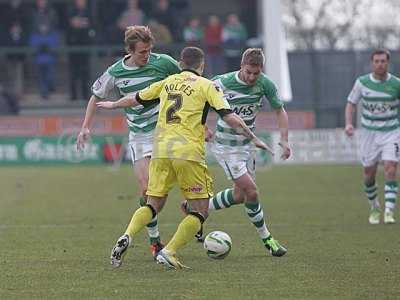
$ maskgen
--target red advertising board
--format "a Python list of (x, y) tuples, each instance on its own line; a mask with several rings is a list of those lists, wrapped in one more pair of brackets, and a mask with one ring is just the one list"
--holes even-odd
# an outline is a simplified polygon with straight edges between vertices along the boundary
[[(75, 134), (79, 132), (82, 122), (82, 116), (17, 116), (15, 117), (0, 117), (0, 136), (10, 137), (21, 136), (57, 136), (61, 134)], [(93, 123), (92, 132), (97, 135), (116, 134), (124, 134), (128, 131), (125, 118), (122, 114), (114, 116), (96, 116)], [(289, 125), (290, 129), (310, 129), (315, 127), (315, 120), (313, 112), (295, 111), (289, 111)], [(276, 115), (272, 112), (260, 112), (257, 117), (256, 125), (258, 130), (272, 130), (277, 128)], [(209, 126), (213, 126), (217, 117), (215, 113), (209, 113)]]
[[(82, 124), (82, 116), (50, 116), (48, 117), (18, 116), (16, 117), (0, 117), (0, 136), (56, 136), (62, 134), (73, 134), (78, 133)], [(119, 134), (127, 132), (126, 121), (124, 116), (96, 116), (91, 130), (98, 135), (109, 134)]]

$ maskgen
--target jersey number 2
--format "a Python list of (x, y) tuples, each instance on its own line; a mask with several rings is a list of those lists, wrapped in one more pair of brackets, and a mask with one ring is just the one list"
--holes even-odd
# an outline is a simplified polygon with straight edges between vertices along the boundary
[(181, 122), (181, 118), (179, 116), (175, 115), (176, 112), (181, 109), (182, 105), (182, 95), (178, 94), (168, 94), (168, 100), (173, 101), (173, 104), (169, 107), (168, 108), (166, 112), (166, 117), (167, 123), (179, 123)]

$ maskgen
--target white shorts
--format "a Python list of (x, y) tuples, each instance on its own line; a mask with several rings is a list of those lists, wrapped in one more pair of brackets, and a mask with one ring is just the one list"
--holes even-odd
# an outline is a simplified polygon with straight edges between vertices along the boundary
[(381, 160), (384, 161), (399, 161), (400, 151), (399, 147), (400, 145), (400, 129), (388, 132), (382, 132), (363, 129), (362, 128), (360, 136), (360, 152), (361, 162), (364, 167), (372, 166)]
[(134, 164), (136, 160), (137, 161), (145, 157), (151, 157), (152, 153), (153, 141), (153, 132), (145, 133), (136, 133), (130, 132), (129, 135), (129, 143), (128, 143), (130, 151), (132, 163)]
[(216, 159), (221, 166), (223, 168), (228, 179), (233, 180), (238, 178), (247, 173), (255, 180), (255, 171), (256, 167), (255, 154), (256, 153), (252, 145), (246, 146), (232, 146), (222, 145), (215, 142), (211, 147), (211, 151), (212, 151)]

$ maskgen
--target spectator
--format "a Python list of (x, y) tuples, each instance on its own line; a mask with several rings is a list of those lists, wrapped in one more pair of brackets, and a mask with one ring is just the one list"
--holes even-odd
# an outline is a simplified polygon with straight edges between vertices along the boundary
[(170, 2), (169, 0), (158, 0), (156, 3), (154, 8), (152, 12), (152, 16), (158, 23), (163, 25), (167, 27), (171, 33), (175, 36), (178, 34), (177, 21), (176, 23), (177, 17), (177, 15), (175, 10), (171, 7)]
[[(68, 45), (75, 46), (82, 46), (89, 45), (94, 37), (95, 33), (93, 29), (92, 19), (90, 15), (87, 3), (87, 0), (74, 0), (74, 6), (69, 10), (68, 17), (67, 40)], [(72, 101), (78, 99), (78, 92), (80, 89), (80, 99), (89, 99), (89, 82), (90, 78), (89, 55), (85, 50), (81, 52), (73, 52), (69, 54), (70, 96)]]
[(203, 34), (204, 36), (203, 30), (200, 25), (200, 21), (198, 17), (193, 17), (189, 22), (188, 26), (185, 27), (183, 33), (183, 38), (187, 46), (200, 46), (201, 42), (203, 39)]
[(247, 37), (247, 30), (241, 22), (236, 14), (230, 14), (227, 18), (227, 22), (223, 28), (222, 38), (226, 62), (228, 71), (235, 69), (235, 66), (239, 65), (241, 60), (241, 53), (244, 48)]
[(96, 41), (102, 43), (109, 44), (111, 43), (120, 44), (121, 40), (124, 37), (116, 25), (116, 21), (120, 15), (123, 10), (125, 9), (126, 3), (121, 3), (121, 1), (98, 0), (96, 2), (97, 10), (95, 13), (96, 17), (94, 21), (97, 29), (96, 36)]
[(36, 3), (36, 7), (33, 12), (32, 14), (33, 22), (33, 31), (35, 32), (39, 32), (41, 25), (45, 25), (48, 29), (50, 31), (52, 31), (56, 29), (58, 20), (58, 16), (55, 11), (52, 7), (48, 5), (48, 1), (46, 0), (37, 0)]
[(167, 27), (163, 24), (158, 23), (158, 21), (154, 19), (153, 19), (149, 21), (148, 26), (154, 38), (158, 45), (167, 45), (172, 43), (173, 41), (171, 33)]
[(208, 23), (205, 29), (204, 40), (207, 56), (207, 74), (210, 76), (223, 73), (225, 71), (224, 66), (224, 59), (222, 51), (222, 32), (223, 28), (220, 22), (219, 17), (215, 15), (211, 15), (209, 18)]
[(50, 29), (45, 22), (39, 25), (39, 31), (34, 33), (31, 35), (29, 44), (33, 48), (35, 53), (35, 57), (34, 61), (38, 68), (40, 93), (43, 99), (48, 99), (49, 93), (54, 91), (54, 77), (55, 55), (54, 50), (59, 47), (59, 37), (56, 31)]
[(2, 15), (3, 24), (6, 32), (5, 37), (5, 45), (10, 46), (25, 46), (27, 35), (27, 31), (29, 26), (28, 21), (29, 13), (26, 5), (21, 3), (21, 0), (10, 0), (7, 6), (5, 6)]
[(18, 98), (15, 94), (11, 92), (6, 90), (2, 84), (0, 84), (0, 115), (8, 115), (10, 114), (15, 115), (19, 113), (19, 103)]
[[(2, 20), (4, 20), (4, 28), (3, 44), (8, 47), (23, 47), (27, 45), (27, 40), (29, 36), (28, 30), (29, 26), (28, 19), (29, 12), (26, 4), (22, 4), (20, 0), (10, 0), (7, 6), (5, 6), (2, 15)], [(8, 85), (16, 94), (21, 94), (23, 89), (24, 73), (23, 69), (24, 65), (25, 55), (21, 53), (11, 53), (7, 55), (7, 76), (10, 82)]]
[(139, 0), (127, 0), (125, 9), (122, 12), (117, 19), (116, 26), (111, 27), (110, 33), (108, 38), (111, 43), (116, 44), (120, 44), (121, 39), (123, 39), (125, 30), (128, 26), (135, 25), (144, 25), (146, 21), (146, 16), (139, 6)]
[(123, 32), (125, 31), (128, 26), (135, 25), (141, 25), (145, 24), (146, 18), (145, 14), (143, 12), (139, 7), (139, 5), (138, 0), (127, 0), (127, 7), (125, 11), (121, 14), (117, 21), (117, 27)]

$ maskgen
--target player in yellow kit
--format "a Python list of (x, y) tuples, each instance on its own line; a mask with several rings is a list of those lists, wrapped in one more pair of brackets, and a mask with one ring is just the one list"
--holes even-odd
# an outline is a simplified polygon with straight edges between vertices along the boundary
[(204, 54), (201, 49), (194, 47), (186, 47), (181, 51), (180, 65), (183, 72), (168, 77), (161, 81), (153, 84), (133, 96), (127, 96), (115, 102), (98, 102), (96, 106), (108, 109), (141, 105), (146, 106), (155, 101), (160, 101), (160, 107), (156, 130), (154, 134), (153, 153), (149, 169), (149, 182), (147, 191), (148, 199), (147, 205), (136, 210), (124, 235), (119, 238), (112, 252), (110, 263), (120, 265), (122, 258), (135, 235), (148, 224), (153, 217), (162, 210), (167, 198), (168, 193), (177, 182), (183, 195), (190, 203), (191, 211), (182, 221), (173, 237), (165, 247), (157, 256), (157, 262), (163, 264), (167, 267), (176, 269), (184, 267), (175, 256), (177, 250), (193, 239), (208, 215), (208, 200), (213, 194), (212, 180), (209, 174), (205, 161), (205, 123), (208, 111), (210, 107), (217, 111), (223, 120), (241, 134), (252, 140), (257, 147), (268, 150), (267, 146), (255, 136), (239, 116), (233, 113), (228, 103), (223, 97), (222, 91), (212, 81), (201, 77), (204, 67)]

